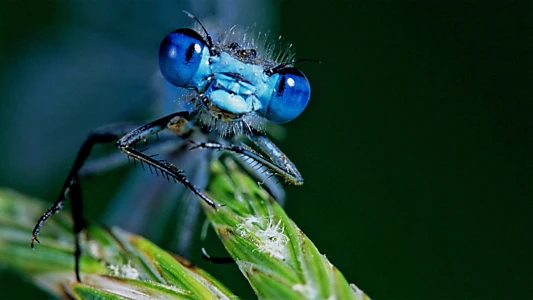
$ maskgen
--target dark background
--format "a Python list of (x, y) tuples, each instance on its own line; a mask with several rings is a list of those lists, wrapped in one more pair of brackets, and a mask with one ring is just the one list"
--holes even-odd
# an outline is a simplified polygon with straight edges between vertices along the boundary
[[(435, 1), (388, 1), (368, 2), (285, 1), (267, 5), (268, 18), (234, 10), (228, 22), (243, 22), (246, 27), (255, 21), (292, 41), (300, 58), (317, 58), (322, 64), (300, 64), (312, 84), (312, 100), (303, 115), (287, 125), (288, 137), (278, 145), (293, 159), (306, 179), (304, 187), (288, 187), (287, 213), (346, 277), (376, 299), (488, 299), (533, 298), (533, 267), (531, 105), (533, 97), (533, 5), (527, 2)], [(150, 1), (102, 1), (51, 2), (9, 1), (0, 4), (0, 167), (0, 184), (52, 201), (86, 132), (93, 127), (110, 122), (143, 118), (151, 107), (142, 106), (153, 75), (146, 71), (156, 65), (160, 38), (175, 27), (191, 26), (180, 11), (187, 8), (201, 18), (209, 16), (209, 8), (199, 12), (178, 1), (159, 2), (154, 9), (139, 9), (139, 5), (150, 7)], [(96, 219), (129, 167), (104, 175), (89, 185), (88, 196), (102, 201), (87, 201), (88, 216)], [(198, 255), (192, 259), (246, 298), (252, 295), (233, 266), (215, 266), (202, 262)], [(0, 273), (3, 296), (12, 299), (44, 296), (10, 272)], [(111, 190), (98, 196), (97, 189)]]

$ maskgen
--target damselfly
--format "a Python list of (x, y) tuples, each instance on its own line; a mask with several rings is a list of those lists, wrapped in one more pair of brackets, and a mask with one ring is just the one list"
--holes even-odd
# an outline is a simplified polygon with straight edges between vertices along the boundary
[[(170, 180), (180, 183), (214, 209), (218, 209), (221, 205), (203, 193), (184, 173), (180, 166), (156, 157), (157, 153), (149, 155), (135, 145), (155, 136), (158, 140), (154, 149), (163, 151), (167, 142), (173, 143), (172, 149), (176, 150), (176, 134), (182, 144), (192, 144), (193, 148), (223, 150), (259, 164), (289, 183), (303, 185), (303, 179), (296, 167), (288, 158), (265, 134), (266, 122), (284, 123), (292, 120), (302, 113), (310, 98), (310, 85), (304, 74), (292, 66), (296, 61), (278, 62), (267, 56), (272, 51), (262, 55), (253, 42), (229, 42), (227, 38), (214, 39), (198, 19), (188, 13), (200, 25), (199, 31), (187, 28), (180, 28), (168, 34), (160, 44), (159, 59), (161, 74), (171, 84), (191, 91), (190, 95), (184, 99), (180, 106), (187, 108), (173, 113), (141, 126), (129, 124), (110, 125), (93, 131), (82, 145), (60, 193), (54, 204), (40, 219), (34, 228), (31, 246), (33, 247), (42, 224), (54, 213), (60, 210), (67, 196), (71, 199), (75, 237), (75, 260), (76, 276), (79, 281), (79, 260), (81, 253), (79, 234), (86, 224), (81, 212), (81, 190), (79, 181), (85, 162), (95, 144), (116, 142), (120, 151), (137, 163)], [(164, 133), (160, 140), (158, 133)]]

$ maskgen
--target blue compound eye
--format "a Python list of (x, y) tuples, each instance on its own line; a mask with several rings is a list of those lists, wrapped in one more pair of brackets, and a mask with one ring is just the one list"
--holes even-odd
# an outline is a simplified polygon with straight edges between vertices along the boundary
[(295, 68), (285, 68), (276, 73), (270, 78), (276, 78), (273, 76), (278, 75), (276, 84), (274, 86), (274, 91), (263, 114), (270, 121), (276, 123), (284, 123), (292, 120), (301, 114), (309, 102), (310, 96), (310, 85), (304, 74), (299, 70)]
[(188, 28), (181, 28), (169, 33), (163, 40), (160, 46), (159, 57), (159, 62), (161, 71), (166, 80), (178, 87), (194, 87), (194, 83), (189, 83), (198, 72), (204, 55), (204, 48), (208, 46), (198, 32)]

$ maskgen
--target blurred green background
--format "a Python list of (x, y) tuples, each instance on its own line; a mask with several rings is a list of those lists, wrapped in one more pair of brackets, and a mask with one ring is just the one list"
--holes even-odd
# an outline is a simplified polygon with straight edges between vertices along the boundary
[[(299, 58), (319, 59), (322, 64), (299, 64), (311, 82), (312, 96), (308, 109), (296, 120), (286, 125), (288, 137), (278, 145), (293, 159), (306, 179), (304, 187), (288, 187), (287, 213), (346, 277), (376, 299), (533, 299), (532, 113), (533, 85), (533, 6), (530, 2), (432, 1), (284, 1), (280, 2), (210, 1), (187, 2), (173, 1), (20, 1), (3, 1), (0, 12), (0, 184), (52, 201), (57, 193), (81, 142), (91, 128), (111, 122), (148, 118), (157, 110), (149, 105), (159, 41), (171, 29), (192, 25), (180, 11), (186, 8), (201, 19), (218, 18), (227, 24), (248, 26), (255, 22), (292, 42)], [(130, 166), (91, 180), (86, 186), (86, 214), (96, 220), (129, 170)], [(198, 250), (192, 259), (242, 296), (249, 298), (253, 295), (234, 266), (211, 265), (201, 260)], [(9, 272), (0, 273), (3, 298), (20, 299), (45, 295)], [(209, 243), (217, 244), (213, 234)]]

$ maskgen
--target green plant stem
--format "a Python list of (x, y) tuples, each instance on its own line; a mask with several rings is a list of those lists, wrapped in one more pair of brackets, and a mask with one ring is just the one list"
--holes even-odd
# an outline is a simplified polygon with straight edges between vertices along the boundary
[(367, 295), (354, 285), (349, 284), (339, 270), (332, 265), (325, 256), (321, 254), (311, 241), (286, 214), (279, 204), (275, 201), (231, 160), (227, 159), (222, 162), (215, 162), (212, 167), (212, 179), (208, 189), (213, 198), (225, 205), (217, 211), (204, 204), (205, 211), (214, 228), (227, 250), (234, 259), (258, 296), (267, 299), (369, 299)]

